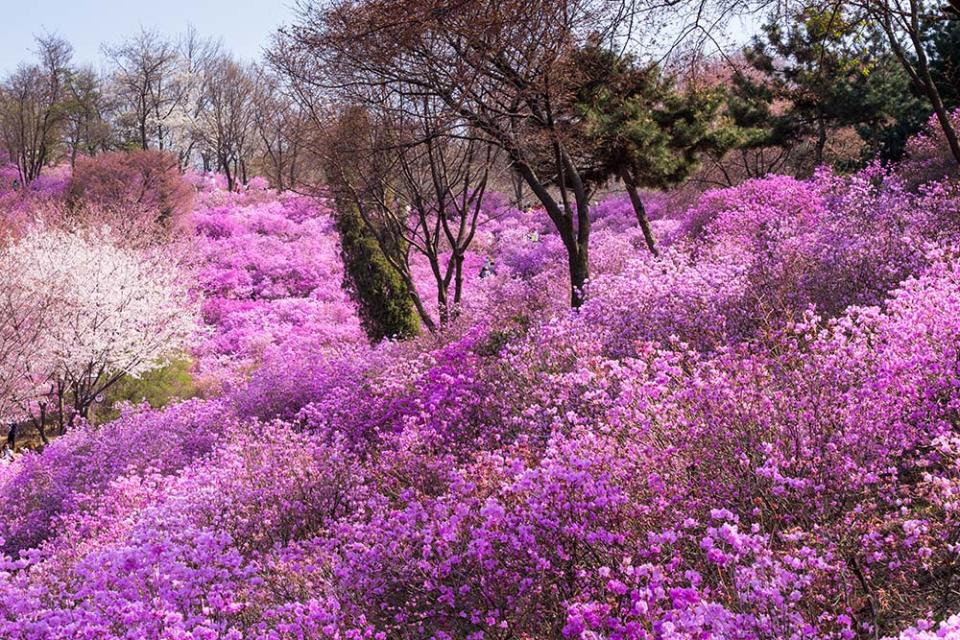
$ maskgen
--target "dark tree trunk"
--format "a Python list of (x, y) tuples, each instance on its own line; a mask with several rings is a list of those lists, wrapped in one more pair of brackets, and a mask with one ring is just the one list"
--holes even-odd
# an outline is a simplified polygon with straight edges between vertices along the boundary
[[(578, 309), (584, 301), (584, 287), (589, 277), (589, 237), (590, 231), (589, 204), (586, 192), (576, 172), (571, 170), (571, 180), (574, 184), (577, 207), (576, 218), (566, 205), (562, 207), (550, 194), (545, 186), (538, 178), (530, 166), (515, 159), (515, 166), (543, 206), (557, 230), (566, 249), (567, 253), (571, 292), (571, 306)], [(567, 161), (563, 164), (569, 171), (572, 163)]]
[(459, 314), (462, 297), (463, 281), (463, 264), (464, 260), (462, 255), (456, 255), (455, 258), (454, 289), (454, 305), (453, 314), (454, 320)]
[(437, 329), (436, 323), (432, 319), (419, 295), (413, 286), (412, 279), (409, 275), (404, 275), (404, 279), (408, 287), (410, 297), (420, 318), (423, 323), (431, 333), (436, 333)]
[(59, 435), (64, 435), (66, 431), (67, 422), (66, 421), (64, 396), (66, 391), (62, 383), (58, 382), (57, 385), (57, 416)]
[(822, 116), (818, 116), (817, 121), (817, 139), (815, 149), (815, 167), (818, 167), (823, 164), (824, 158), (824, 153), (827, 140), (827, 131), (826, 120)]
[(46, 432), (47, 410), (46, 404), (42, 403), (40, 406), (40, 411), (39, 416), (34, 419), (35, 426), (43, 444), (49, 444), (49, 440)]
[(448, 298), (447, 285), (442, 280), (438, 280), (438, 285), (437, 298), (439, 314), (439, 323), (442, 328), (448, 325), (450, 318), (450, 312)]
[(142, 150), (147, 150), (149, 146), (148, 144), (147, 129), (147, 120), (145, 102), (141, 101), (144, 111), (140, 117), (138, 125), (139, 125), (140, 142)]
[(8, 432), (6, 440), (6, 445), (12, 453), (15, 449), (15, 448), (19, 425), (16, 423), (10, 423), (8, 428)]
[(571, 307), (578, 308), (582, 305), (585, 299), (584, 288), (589, 277), (589, 264), (588, 251), (586, 246), (580, 246), (578, 251), (572, 253), (568, 252), (568, 261), (571, 285)]
[(235, 183), (235, 178), (231, 170), (229, 161), (224, 161), (220, 164), (222, 164), (224, 173), (227, 180), (227, 188), (231, 193), (234, 189)]
[(659, 252), (656, 246), (654, 235), (636, 184), (631, 175), (627, 170), (620, 175), (626, 187), (640, 227), (642, 231), (648, 248), (653, 256), (658, 257)]
[(513, 182), (515, 206), (519, 209), (523, 209), (525, 202), (524, 203), (523, 177), (518, 173), (514, 172), (511, 176), (511, 182)]

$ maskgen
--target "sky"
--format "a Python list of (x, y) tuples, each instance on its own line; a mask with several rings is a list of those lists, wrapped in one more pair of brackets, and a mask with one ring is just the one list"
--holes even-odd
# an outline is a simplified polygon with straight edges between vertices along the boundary
[[(60, 35), (74, 46), (74, 63), (100, 65), (103, 61), (102, 46), (115, 44), (145, 28), (172, 37), (184, 32), (191, 24), (203, 36), (220, 40), (224, 49), (247, 61), (258, 60), (278, 27), (293, 20), (295, 0), (0, 0), (0, 78), (14, 70), (19, 63), (33, 58), (34, 36), (49, 33)], [(743, 42), (758, 30), (756, 17), (734, 22), (728, 26), (726, 41)]]
[(181, 33), (192, 24), (201, 35), (221, 40), (225, 49), (248, 61), (258, 59), (263, 48), (269, 44), (271, 34), (281, 25), (292, 20), (294, 0), (0, 0), (0, 73), (5, 74), (11, 71), (21, 62), (32, 58), (33, 37), (48, 32), (62, 36), (73, 45), (75, 62), (99, 65), (102, 60), (101, 44), (114, 44), (139, 31), (142, 27), (172, 36)]

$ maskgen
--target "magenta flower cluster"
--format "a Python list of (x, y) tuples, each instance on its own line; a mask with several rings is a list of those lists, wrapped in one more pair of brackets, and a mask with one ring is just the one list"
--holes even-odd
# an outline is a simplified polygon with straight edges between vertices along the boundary
[(327, 351), (364, 340), (354, 309), (341, 285), (343, 276), (338, 256), (337, 241), (328, 210), (306, 198), (254, 189), (237, 194), (215, 189), (199, 194), (200, 203), (192, 218), (196, 228), (197, 286), (202, 298), (202, 316), (210, 331), (197, 351), (203, 379), (217, 387), (235, 381), (278, 350), (309, 342), (313, 358), (322, 359)]
[[(787, 638), (932, 640), (960, 635), (960, 241), (960, 187), (949, 179), (913, 184), (900, 169), (875, 165), (846, 178), (823, 171), (806, 181), (777, 176), (706, 194), (686, 211), (659, 204), (654, 227), (664, 241), (661, 259), (649, 257), (623, 197), (597, 204), (588, 302), (577, 313), (566, 310), (563, 250), (539, 211), (521, 212), (494, 200), (472, 251), (463, 316), (445, 335), (369, 346), (342, 286), (336, 238), (324, 205), (261, 188), (229, 194), (197, 176), (196, 285), (207, 327), (194, 354), (211, 396), (158, 410), (132, 409), (110, 425), (75, 430), (42, 450), (0, 467), (0, 637), (21, 640), (90, 638), (235, 639), (740, 639)], [(497, 275), (481, 279), (476, 272), (488, 254), (496, 259)]]

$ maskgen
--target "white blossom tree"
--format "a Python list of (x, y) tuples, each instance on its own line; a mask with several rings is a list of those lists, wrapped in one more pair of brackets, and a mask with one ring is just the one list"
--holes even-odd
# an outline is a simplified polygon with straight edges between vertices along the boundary
[[(36, 360), (43, 337), (43, 320), (52, 300), (33, 295), (21, 286), (24, 264), (15, 263), (0, 259), (0, 423), (8, 429), (6, 446), (13, 448), (18, 429), (28, 415), (25, 407), (35, 395), (35, 389), (43, 384), (44, 380), (34, 378), (32, 365)], [(47, 440), (42, 423), (38, 430), (43, 440)], [(0, 253), (0, 257), (5, 258), (5, 253)]]
[[(29, 234), (0, 253), (3, 270), (16, 274), (15, 292), (2, 310), (1, 327), (31, 326), (37, 341), (28, 349), (13, 349), (20, 354), (10, 357), (12, 368), (6, 375), (29, 383), (27, 393), (19, 392), (14, 399), (22, 409), (56, 414), (61, 431), (78, 417), (88, 418), (91, 406), (97, 398), (125, 376), (135, 377), (163, 365), (169, 358), (182, 353), (197, 326), (187, 290), (182, 285), (178, 266), (164, 250), (155, 248), (145, 250), (126, 247), (114, 241), (107, 232), (39, 230)], [(41, 304), (42, 318), (38, 321), (35, 304)], [(30, 305), (22, 304), (23, 299), (35, 301)]]

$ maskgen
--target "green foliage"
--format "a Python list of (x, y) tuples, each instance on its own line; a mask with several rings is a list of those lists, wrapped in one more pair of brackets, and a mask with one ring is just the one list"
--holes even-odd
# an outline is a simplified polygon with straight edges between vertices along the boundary
[(761, 132), (747, 141), (750, 147), (787, 146), (805, 138), (815, 140), (815, 163), (824, 162), (824, 149), (831, 135), (838, 129), (852, 126), (866, 144), (865, 156), (880, 152), (887, 156), (895, 156), (905, 137), (915, 131), (924, 118), (925, 106), (910, 90), (910, 81), (902, 67), (887, 48), (885, 41), (874, 25), (834, 5), (824, 9), (808, 6), (787, 25), (772, 20), (765, 26), (763, 38), (759, 37), (743, 51), (752, 71), (736, 74), (728, 109), (737, 124)]
[(700, 156), (705, 152), (729, 148), (738, 143), (738, 133), (720, 116), (724, 98), (720, 91), (688, 87), (678, 91), (673, 80), (656, 65), (641, 67), (632, 57), (619, 55), (598, 46), (590, 46), (578, 51), (577, 66), (584, 78), (576, 91), (575, 108), (583, 125), (583, 136), (589, 150), (590, 166), (585, 173), (586, 179), (595, 184), (604, 183), (612, 177), (622, 178), (629, 174), (638, 187), (664, 189), (684, 181), (698, 168)]
[(125, 402), (136, 404), (145, 402), (154, 408), (160, 408), (174, 401), (187, 399), (197, 396), (199, 392), (190, 372), (192, 364), (188, 358), (173, 360), (165, 366), (148, 372), (138, 378), (124, 377), (106, 392), (102, 401), (94, 406), (94, 422), (102, 423), (119, 417), (118, 406)]
[[(349, 107), (332, 120), (326, 132), (324, 166), (328, 187), (336, 205), (334, 218), (339, 237), (346, 286), (357, 305), (359, 318), (369, 339), (374, 342), (387, 338), (405, 339), (417, 335), (420, 324), (409, 283), (397, 269), (403, 264), (406, 250), (402, 234), (392, 233), (392, 229), (373, 228), (377, 221), (363, 218), (361, 207), (364, 178), (387, 175), (378, 155), (365, 153), (364, 144), (373, 136), (382, 134), (371, 120), (369, 112), (361, 108)], [(388, 192), (379, 194), (386, 201), (392, 195)], [(386, 179), (377, 186), (390, 183)]]
[(884, 105), (885, 120), (878, 123), (859, 123), (856, 127), (857, 134), (867, 143), (864, 160), (876, 155), (885, 160), (898, 160), (903, 156), (908, 139), (920, 131), (927, 121), (931, 111), (931, 107), (925, 98), (921, 98), (914, 89), (911, 82), (901, 66), (895, 60), (888, 58), (883, 63), (888, 67), (882, 72), (875, 72), (870, 83), (865, 88), (864, 103), (868, 105)]
[(928, 51), (931, 73), (946, 107), (951, 110), (960, 106), (960, 9), (953, 9), (953, 19), (937, 22), (932, 25), (928, 37)]
[(407, 338), (416, 335), (419, 330), (419, 320), (406, 284), (384, 255), (376, 239), (364, 223), (354, 205), (345, 198), (337, 198), (336, 227), (340, 238), (342, 258), (348, 287), (357, 303), (361, 321), (367, 334), (373, 342), (386, 338)]

